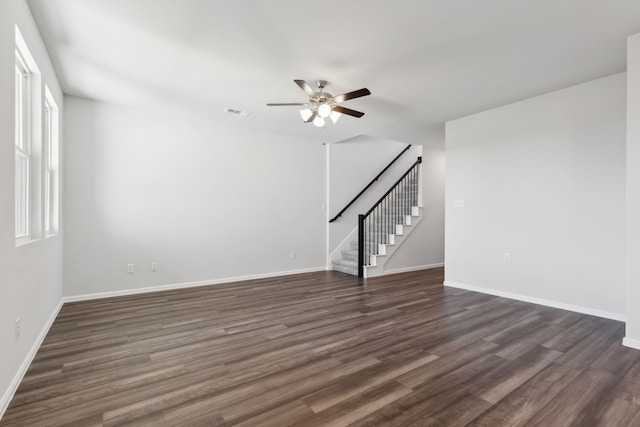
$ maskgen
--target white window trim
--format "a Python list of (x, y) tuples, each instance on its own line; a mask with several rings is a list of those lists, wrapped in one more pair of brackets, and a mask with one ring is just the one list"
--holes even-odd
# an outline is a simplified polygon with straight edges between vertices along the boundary
[(15, 66), (16, 70), (15, 79), (15, 104), (16, 108), (15, 133), (15, 178), (16, 182), (15, 187), (15, 231), (17, 244), (28, 242), (31, 238), (31, 219), (30, 215), (31, 205), (30, 201), (31, 195), (30, 169), (31, 159), (30, 155), (31, 141), (31, 114), (30, 89), (31, 83), (30, 79), (31, 73), (27, 66), (21, 51), (16, 47), (15, 58)]
[[(39, 69), (17, 25), (15, 31), (15, 67), (24, 77), (21, 85), (15, 84), (16, 109), (15, 114), (19, 115), (16, 119), (15, 151), (16, 167), (14, 177), (16, 181), (15, 188), (16, 193), (15, 222), (16, 246), (18, 246), (37, 241), (41, 231), (42, 217), (39, 211), (41, 204), (41, 173), (37, 160), (41, 152), (41, 130), (37, 127), (41, 125), (41, 82)], [(20, 173), (18, 163), (23, 163), (22, 176), (18, 177)]]
[(57, 235), (59, 226), (59, 110), (55, 101), (48, 87), (45, 84), (45, 93), (44, 114), (43, 123), (44, 127), (43, 138), (44, 144), (43, 179), (44, 198), (43, 203), (44, 210), (43, 229), (46, 238)]

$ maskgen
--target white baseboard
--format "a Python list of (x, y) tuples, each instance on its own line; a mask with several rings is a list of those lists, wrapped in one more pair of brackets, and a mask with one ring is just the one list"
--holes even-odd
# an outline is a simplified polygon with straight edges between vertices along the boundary
[(624, 337), (622, 343), (624, 346), (640, 350), (640, 340), (633, 339), (626, 337)]
[(183, 289), (195, 287), (224, 284), (249, 280), (253, 280), (315, 272), (328, 270), (326, 266), (313, 268), (261, 274), (232, 277), (202, 281), (172, 284), (139, 288), (105, 292), (63, 297), (64, 303), (83, 301), (105, 298), (132, 295), (153, 292), (171, 290)]
[(0, 400), (0, 419), (1, 419), (22, 380), (35, 356), (64, 303), (63, 299), (61, 299), (45, 324), (19, 368), (12, 381)]
[(389, 274), (393, 274), (409, 272), (423, 270), (436, 268), (443, 267), (445, 263), (435, 263), (433, 264), (425, 265), (408, 267), (396, 269), (389, 270), (385, 270), (384, 274), (386, 275)]
[(626, 318), (624, 314), (610, 312), (579, 306), (533, 297), (481, 287), (448, 281), (444, 281), (444, 286), (478, 292), (482, 293), (541, 305), (580, 313), (624, 322)]

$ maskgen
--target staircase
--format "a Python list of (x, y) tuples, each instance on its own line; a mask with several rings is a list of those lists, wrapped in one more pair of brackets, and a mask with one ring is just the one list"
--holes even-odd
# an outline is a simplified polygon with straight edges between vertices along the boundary
[(337, 252), (339, 257), (332, 259), (332, 270), (363, 277), (371, 277), (385, 274), (384, 266), (422, 218), (422, 209), (420, 205), (420, 178), (419, 167), (421, 163), (421, 158), (419, 158), (404, 175), (399, 179), (371, 209), (364, 214), (359, 216), (359, 222), (358, 226), (345, 241)]
[[(373, 277), (385, 274), (384, 266), (410, 233), (414, 230), (416, 225), (422, 220), (422, 207), (414, 206), (410, 215), (407, 215), (405, 224), (397, 224), (396, 232), (388, 235), (388, 243), (379, 245), (379, 251), (375, 254), (369, 255), (370, 264), (364, 266), (364, 273), (363, 277)], [(358, 276), (358, 239), (348, 241), (348, 248), (340, 250), (340, 257), (332, 260), (332, 270)], [(372, 237), (368, 242), (365, 242), (365, 246), (371, 246)]]
[(333, 259), (331, 263), (333, 270), (357, 276), (358, 274), (358, 240), (350, 240), (348, 249), (342, 249), (340, 252), (340, 258)]

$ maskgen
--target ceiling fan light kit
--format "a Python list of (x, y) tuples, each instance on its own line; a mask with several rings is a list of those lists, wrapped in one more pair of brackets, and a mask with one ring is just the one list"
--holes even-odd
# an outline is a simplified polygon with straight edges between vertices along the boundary
[(313, 111), (310, 109), (304, 109), (300, 111), (300, 114), (304, 122), (307, 122), (309, 118), (313, 115)]
[(325, 119), (328, 118), (335, 124), (343, 113), (357, 118), (362, 117), (365, 113), (344, 107), (337, 104), (359, 97), (370, 95), (372, 93), (366, 88), (361, 89), (333, 97), (335, 96), (323, 91), (328, 82), (324, 80), (315, 81), (320, 91), (315, 91), (306, 81), (302, 80), (293, 80), (309, 97), (309, 101), (305, 103), (268, 103), (267, 106), (302, 106), (309, 107), (300, 111), (300, 115), (305, 123), (312, 123), (317, 127), (324, 127), (326, 122)]
[(331, 105), (327, 104), (329, 103), (323, 103), (325, 104), (321, 104), (318, 108), (318, 115), (323, 118), (325, 118), (329, 117), (329, 116), (332, 111)]

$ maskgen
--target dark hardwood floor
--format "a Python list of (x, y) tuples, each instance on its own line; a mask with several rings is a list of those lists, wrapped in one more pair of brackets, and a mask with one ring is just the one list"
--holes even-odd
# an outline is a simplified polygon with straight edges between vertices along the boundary
[(4, 426), (102, 425), (173, 426), (384, 426), (640, 426), (640, 351), (622, 347), (623, 323), (442, 286), (443, 269), (434, 269), (365, 280), (332, 271), (67, 304), (62, 309), (0, 423)]

